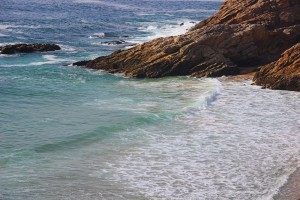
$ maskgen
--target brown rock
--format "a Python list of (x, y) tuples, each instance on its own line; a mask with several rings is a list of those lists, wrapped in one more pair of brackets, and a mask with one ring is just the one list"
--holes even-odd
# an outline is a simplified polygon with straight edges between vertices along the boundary
[(13, 45), (8, 45), (1, 47), (0, 46), (0, 50), (1, 54), (7, 54), (24, 53), (40, 52), (51, 51), (59, 50), (61, 49), (58, 45), (54, 44), (17, 44)]
[(300, 42), (283, 53), (280, 59), (276, 61), (266, 65), (261, 68), (259, 72), (256, 73), (253, 80), (255, 84), (260, 85), (267, 88), (274, 89), (287, 90), (300, 91)]
[(201, 28), (206, 25), (225, 24), (260, 24), (272, 29), (299, 24), (300, 22), (300, 4), (299, 0), (226, 0), (223, 4), (220, 10), (213, 16), (197, 24), (193, 29), (193, 30)]
[(110, 56), (102, 57), (96, 59), (87, 64), (87, 68), (99, 69), (103, 69), (111, 73), (125, 73), (125, 75), (133, 77), (149, 77), (153, 78), (167, 76), (192, 75), (197, 77), (231, 75), (239, 74), (237, 67), (250, 66), (264, 64), (277, 59), (284, 50), (294, 44), (295, 40), (300, 36), (300, 25), (290, 27), (283, 29), (269, 30), (261, 25), (245, 25), (241, 24), (227, 25), (226, 24), (207, 26), (202, 28), (177, 37), (160, 38), (129, 49), (130, 50), (116, 52)]

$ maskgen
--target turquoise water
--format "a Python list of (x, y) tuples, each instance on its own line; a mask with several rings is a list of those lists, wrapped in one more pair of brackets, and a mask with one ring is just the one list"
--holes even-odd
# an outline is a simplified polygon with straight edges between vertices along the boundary
[[(64, 2), (60, 0), (34, 1), (1, 1), (0, 44), (28, 42), (52, 42), (63, 46), (61, 51), (6, 56), (0, 55), (0, 200), (81, 199), (261, 199), (271, 199), (290, 174), (299, 166), (300, 94), (295, 92), (263, 90), (255, 86), (251, 86), (251, 81), (239, 81), (228, 78), (210, 79), (198, 79), (187, 77), (179, 77), (156, 79), (132, 79), (99, 71), (93, 71), (71, 66), (72, 61), (89, 59), (108, 54), (115, 50), (158, 37), (183, 33), (197, 21), (213, 14), (220, 6), (220, 1), (126, 1), (118, 0), (112, 1), (80, 0)], [(124, 45), (103, 45), (103, 41), (126, 40)]]

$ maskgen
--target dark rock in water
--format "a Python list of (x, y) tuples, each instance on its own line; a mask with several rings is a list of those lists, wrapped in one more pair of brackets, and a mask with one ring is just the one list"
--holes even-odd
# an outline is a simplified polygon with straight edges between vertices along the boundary
[(261, 68), (259, 72), (256, 73), (253, 80), (255, 84), (260, 85), (266, 88), (284, 90), (300, 91), (300, 42), (283, 53), (280, 59), (276, 61), (266, 65)]
[(181, 23), (180, 26), (183, 26), (184, 24), (185, 23)]
[(113, 45), (118, 45), (126, 43), (124, 40), (117, 40), (113, 41), (108, 41), (102, 42), (102, 44)]
[(74, 66), (86, 66), (89, 61), (90, 60), (85, 60), (83, 61), (79, 61), (72, 64)]
[(191, 31), (179, 36), (173, 37), (159, 38), (134, 47), (130, 49), (116, 52), (108, 56), (100, 57), (92, 61), (87, 63), (86, 67), (96, 69), (102, 69), (112, 73), (125, 73), (125, 75), (132, 77), (147, 77), (154, 78), (166, 76), (171, 76), (190, 75), (198, 77), (214, 77), (226, 75), (234, 75), (242, 73), (246, 67), (258, 67), (277, 60), (284, 51), (299, 42), (300, 38), (300, 0), (284, 0), (276, 1), (262, 0), (258, 1), (248, 0), (226, 0), (220, 10), (216, 15), (201, 22), (193, 27)]
[(14, 45), (8, 45), (1, 47), (0, 48), (1, 54), (7, 54), (24, 53), (40, 52), (51, 51), (59, 50), (61, 49), (58, 45), (54, 44), (16, 44)]

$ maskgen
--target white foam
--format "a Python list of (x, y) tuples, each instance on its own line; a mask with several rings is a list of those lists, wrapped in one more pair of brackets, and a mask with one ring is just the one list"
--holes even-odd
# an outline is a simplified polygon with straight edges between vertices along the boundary
[(20, 66), (18, 67), (33, 66), (39, 66), (49, 64), (56, 64), (66, 61), (71, 61), (66, 59), (57, 58), (57, 56), (53, 55), (43, 55), (42, 57), (47, 61), (33, 62), (26, 64), (12, 64), (2, 65), (0, 66), (7, 67), (16, 67)]
[[(18, 25), (13, 27), (18, 28), (22, 28), (33, 29), (37, 29), (42, 28), (40, 27), (47, 28), (45, 26), (37, 25)], [(47, 27), (51, 27), (53, 26), (49, 26)]]
[[(127, 104), (126, 109), (136, 112), (149, 112), (154, 114), (158, 114), (159, 112), (164, 111), (165, 117), (179, 117), (183, 115), (192, 115), (192, 113), (204, 108), (210, 104), (215, 98), (219, 89), (219, 81), (211, 79), (202, 80), (187, 78), (182, 78), (178, 79), (174, 78), (167, 79), (163, 79), (152, 81), (148, 80), (142, 81), (120, 81), (119, 83), (120, 87), (129, 88), (134, 88), (138, 91), (148, 91), (150, 96), (154, 96), (151, 100), (144, 102), (132, 104)], [(163, 103), (167, 99), (177, 98), (181, 100), (175, 101), (171, 104), (167, 102)], [(160, 90), (156, 91), (158, 87)], [(158, 102), (162, 102), (159, 105)]]
[(89, 23), (89, 21), (85, 19), (81, 19), (80, 22), (80, 23), (87, 24)]
[(13, 26), (6, 24), (0, 24), (0, 30), (5, 30), (10, 28)]
[(58, 57), (54, 55), (43, 55), (43, 58), (49, 61), (41, 62), (35, 62), (28, 64), (31, 65), (35, 66), (40, 65), (49, 64), (53, 64), (60, 63), (65, 61), (69, 61), (70, 60), (60, 58), (56, 58)]
[(99, 33), (95, 33), (88, 37), (91, 38), (104, 38), (105, 37), (105, 33), (101, 33), (103, 32)]
[[(250, 86), (250, 82), (237, 82), (223, 81), (219, 83), (208, 79), (208, 84), (216, 84), (218, 93), (217, 100), (213, 102), (204, 109), (198, 110), (198, 114), (190, 116), (184, 115), (176, 120), (144, 127), (135, 131), (131, 130), (121, 136), (124, 140), (129, 135), (137, 135), (143, 138), (141, 145), (133, 146), (119, 152), (118, 159), (114, 156), (114, 161), (108, 161), (107, 169), (111, 170), (110, 180), (126, 184), (126, 191), (133, 191), (133, 194), (141, 194), (142, 199), (244, 199), (270, 199), (287, 178), (299, 164), (299, 125), (295, 124), (295, 120), (300, 114), (298, 107), (299, 103), (299, 94), (276, 91), (268, 91)], [(186, 91), (198, 89), (196, 85), (182, 84), (170, 81), (157, 87), (159, 83), (143, 81), (137, 82), (121, 82), (125, 87), (132, 86), (138, 89), (146, 88), (158, 89), (175, 86), (179, 90), (184, 87)], [(153, 100), (146, 101), (143, 105), (147, 109), (154, 106), (158, 108), (160, 103), (155, 104), (155, 96), (151, 95)], [(214, 98), (214, 92), (204, 90), (197, 95), (204, 94), (209, 99)], [(170, 98), (169, 99), (173, 103), (182, 97)], [(127, 101), (128, 106), (133, 102)], [(140, 107), (136, 102), (135, 108)], [(181, 100), (186, 102), (186, 98)], [(164, 89), (160, 93), (164, 93)], [(192, 99), (191, 95), (187, 94)]]
[(136, 15), (141, 16), (152, 16), (156, 14), (152, 12), (151, 13), (145, 12), (144, 12), (140, 12), (136, 13)]
[[(189, 88), (189, 90), (193, 89), (194, 91), (198, 90), (200, 95), (196, 98), (197, 100), (191, 105), (184, 108), (185, 116), (186, 117), (195, 117), (195, 115), (199, 115), (201, 112), (201, 110), (205, 109), (209, 106), (215, 101), (216, 101), (217, 97), (220, 93), (222, 89), (222, 84), (216, 79), (206, 79), (206, 81), (201, 83), (201, 85), (196, 85), (191, 88)], [(205, 86), (205, 90), (203, 89)]]
[(21, 25), (5, 24), (0, 24), (0, 30), (14, 29), (19, 28), (24, 28), (33, 29), (37, 29), (43, 27), (40, 25)]
[(195, 13), (211, 13), (211, 14), (216, 12), (219, 10), (211, 9), (180, 9), (176, 10), (173, 10), (165, 11), (165, 13), (176, 13), (180, 12)]
[[(0, 31), (3, 31), (1, 32), (0, 33), (0, 37), (6, 37), (9, 35), (5, 34), (9, 31), (9, 29), (13, 27), (13, 26), (6, 24), (0, 24)], [(0, 45), (1, 47), (1, 43)], [(3, 32), (5, 33), (2, 33)]]
[(14, 42), (7, 43), (3, 42), (5, 43), (0, 43), (0, 46), (13, 45), (18, 44), (20, 43)]
[[(186, 2), (190, 2), (188, 1), (195, 2), (203, 2), (207, 1), (214, 2), (222, 2), (225, 0), (184, 0)], [(182, 0), (165, 0), (163, 1), (169, 2), (177, 2), (184, 1)], [(163, 0), (150, 0), (155, 2), (156, 1), (161, 1)]]
[(59, 45), (63, 51), (69, 52), (72, 53), (76, 53), (77, 52), (76, 48), (68, 45), (59, 44)]
[(143, 38), (140, 39), (142, 42), (146, 40), (149, 40), (161, 37), (174, 36), (180, 35), (186, 33), (189, 29), (195, 25), (195, 24), (192, 20), (186, 19), (182, 19), (182, 20), (174, 22), (154, 23), (147, 23), (143, 25), (143, 23), (139, 29), (144, 32), (151, 33), (149, 34), (151, 35), (146, 38), (142, 39)]
[(116, 9), (127, 10), (139, 9), (138, 7), (134, 7), (129, 5), (127, 5), (123, 3), (121, 4), (112, 2), (112, 1), (96, 0), (74, 0), (75, 3), (80, 3), (97, 4), (102, 5), (104, 6), (116, 8)]

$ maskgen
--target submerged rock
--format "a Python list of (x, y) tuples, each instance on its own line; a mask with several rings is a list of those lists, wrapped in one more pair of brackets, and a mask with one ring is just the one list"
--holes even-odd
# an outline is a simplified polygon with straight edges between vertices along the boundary
[(216, 77), (226, 75), (233, 75), (240, 74), (243, 68), (248, 67), (257, 67), (277, 60), (284, 51), (299, 42), (300, 34), (300, 18), (299, 14), (300, 6), (300, 1), (296, 0), (282, 0), (278, 1), (258, 0), (226, 0), (216, 15), (203, 21), (198, 24), (185, 34), (174, 37), (159, 38), (134, 47), (130, 49), (121, 51), (117, 51), (109, 56), (100, 57), (87, 63), (86, 68), (101, 69), (111, 73), (123, 73), (127, 76), (140, 78), (147, 77), (154, 78), (166, 76), (173, 76), (190, 75), (198, 77)]
[(283, 53), (280, 59), (264, 66), (256, 73), (253, 80), (255, 84), (260, 85), (266, 88), (275, 89), (285, 90), (300, 91), (300, 42)]
[(25, 53), (39, 52), (52, 51), (59, 50), (61, 49), (58, 45), (54, 44), (17, 44), (13, 45), (8, 45), (1, 47), (0, 46), (0, 50), (1, 54), (8, 54)]

